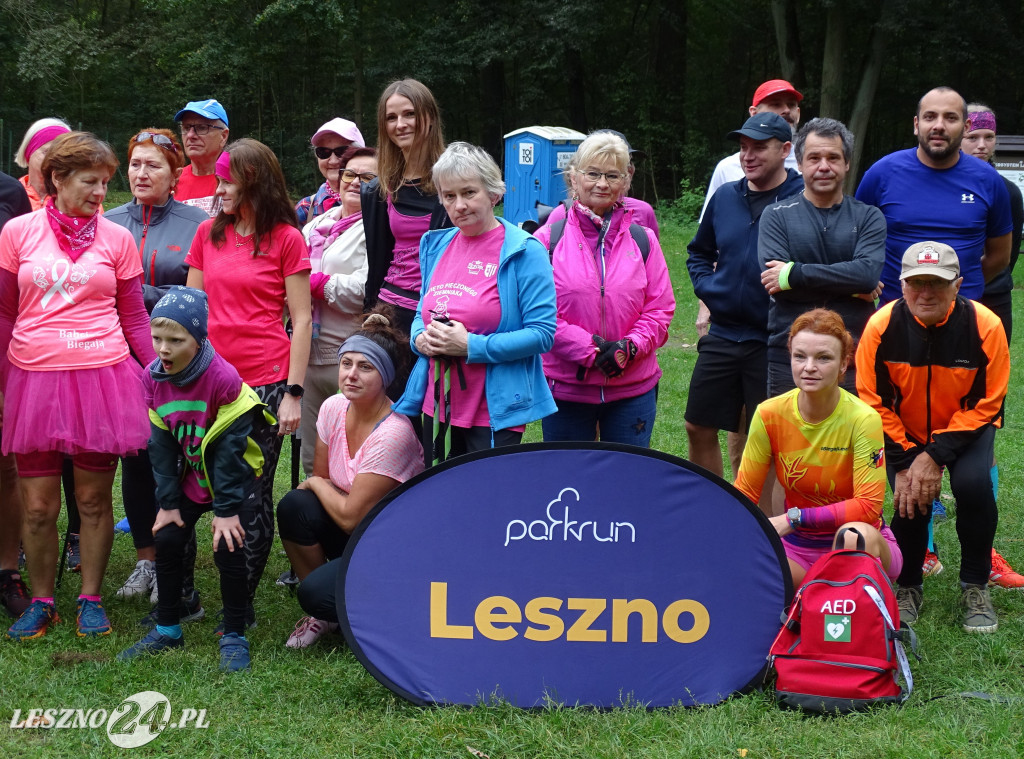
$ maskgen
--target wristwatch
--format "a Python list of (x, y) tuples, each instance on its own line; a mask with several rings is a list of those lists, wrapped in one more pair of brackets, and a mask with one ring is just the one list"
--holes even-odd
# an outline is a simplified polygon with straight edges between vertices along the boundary
[(286, 392), (290, 395), (296, 398), (301, 398), (304, 393), (304, 389), (302, 385), (298, 384), (289, 385), (286, 389)]
[(793, 528), (799, 528), (801, 524), (801, 512), (799, 508), (794, 507), (789, 509), (786, 514), (788, 521)]

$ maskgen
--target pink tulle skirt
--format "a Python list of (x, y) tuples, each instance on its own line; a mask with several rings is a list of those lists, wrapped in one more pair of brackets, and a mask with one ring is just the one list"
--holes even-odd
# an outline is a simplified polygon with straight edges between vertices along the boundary
[(131, 357), (109, 367), (54, 371), (29, 371), (10, 365), (5, 392), (3, 417), (2, 454), (54, 451), (72, 455), (84, 452), (97, 452), (127, 455), (147, 446), (150, 427), (142, 382), (142, 369)]

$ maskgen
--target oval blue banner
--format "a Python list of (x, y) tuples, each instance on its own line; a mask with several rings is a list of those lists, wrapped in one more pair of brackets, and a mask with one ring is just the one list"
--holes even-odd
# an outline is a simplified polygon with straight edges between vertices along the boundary
[(648, 706), (713, 704), (750, 685), (762, 671), (783, 610), (792, 593), (781, 542), (763, 515), (732, 486), (675, 457), (634, 447), (596, 444), (532, 444), (464, 457), (433, 468), (396, 490), (367, 516), (349, 542), (339, 579), (339, 616), (348, 643), (359, 660), (386, 687), (415, 703), (472, 704), (501, 700), (524, 708), (555, 704), (609, 707), (638, 703)]

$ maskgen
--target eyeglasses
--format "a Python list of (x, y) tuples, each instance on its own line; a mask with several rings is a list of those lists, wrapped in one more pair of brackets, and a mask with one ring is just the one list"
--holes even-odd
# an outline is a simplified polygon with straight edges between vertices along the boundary
[(322, 160), (330, 158), (332, 154), (337, 158), (341, 158), (350, 146), (341, 146), (336, 148), (322, 147), (315, 147), (314, 150), (316, 157)]
[(345, 169), (341, 174), (341, 180), (347, 184), (353, 182), (357, 178), (364, 182), (370, 182), (378, 176), (376, 173), (368, 172), (357, 173), (347, 169)]
[(948, 280), (936, 278), (936, 279), (923, 280), (912, 277), (909, 277), (903, 281), (908, 287), (916, 292), (920, 292), (926, 290), (930, 290), (934, 292), (942, 292), (951, 286), (952, 282)]
[(590, 182), (596, 183), (603, 178), (611, 185), (616, 185), (620, 183), (624, 180), (626, 175), (618, 172), (606, 172), (588, 171), (576, 170)]
[(133, 141), (136, 143), (142, 143), (147, 141), (151, 141), (156, 145), (170, 152), (177, 154), (178, 150), (177, 145), (168, 137), (164, 135), (146, 131), (137, 134)]
[(208, 135), (211, 129), (221, 130), (225, 128), (213, 124), (192, 123), (188, 124), (182, 123), (180, 127), (181, 133), (185, 137), (190, 131), (194, 131), (197, 136), (204, 136)]

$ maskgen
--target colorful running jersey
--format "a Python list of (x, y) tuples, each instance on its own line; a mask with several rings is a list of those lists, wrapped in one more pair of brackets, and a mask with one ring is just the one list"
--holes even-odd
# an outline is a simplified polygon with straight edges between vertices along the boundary
[(810, 538), (831, 537), (839, 526), (849, 521), (861, 521), (880, 528), (886, 483), (884, 448), (881, 418), (876, 411), (855, 396), (843, 390), (837, 407), (826, 420), (813, 424), (803, 421), (797, 406), (798, 388), (759, 404), (755, 412), (735, 486), (756, 504), (771, 464), (775, 462), (778, 479), (786, 490), (786, 508), (801, 508), (801, 525), (797, 533)]

